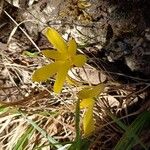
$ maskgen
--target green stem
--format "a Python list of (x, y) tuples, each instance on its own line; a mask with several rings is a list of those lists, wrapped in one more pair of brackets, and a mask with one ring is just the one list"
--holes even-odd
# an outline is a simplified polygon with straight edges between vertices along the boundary
[(80, 150), (81, 145), (81, 141), (80, 128), (80, 101), (78, 98), (76, 105), (76, 106), (75, 121), (76, 119), (75, 123), (76, 133), (76, 150)]

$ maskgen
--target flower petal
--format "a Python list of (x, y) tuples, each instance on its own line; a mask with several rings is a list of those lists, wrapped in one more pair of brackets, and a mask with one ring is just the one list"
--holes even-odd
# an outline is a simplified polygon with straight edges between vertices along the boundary
[(92, 108), (94, 106), (95, 100), (92, 98), (88, 98), (86, 99), (82, 99), (80, 103), (80, 107), (81, 109), (86, 108)]
[(91, 135), (91, 134), (95, 129), (93, 115), (93, 109), (87, 109), (84, 115), (83, 121), (83, 125), (84, 135), (86, 137), (90, 135)]
[(67, 51), (67, 45), (65, 41), (59, 33), (53, 28), (47, 27), (43, 32), (43, 33), (54, 47), (61, 53), (66, 53)]
[(86, 56), (85, 56), (81, 54), (74, 56), (72, 62), (75, 66), (79, 67), (83, 66), (86, 62), (87, 60)]
[(80, 103), (80, 108), (83, 109), (81, 108), (86, 108), (86, 111), (83, 117), (83, 126), (84, 134), (85, 136), (89, 136), (94, 130), (95, 127), (94, 126), (93, 111), (94, 101), (95, 103), (94, 99), (90, 98), (88, 99), (83, 99)]
[(78, 95), (79, 99), (83, 99), (96, 97), (102, 92), (103, 92), (105, 86), (103, 85), (105, 84), (100, 84), (96, 86), (92, 86), (85, 88), (78, 92)]
[(36, 81), (37, 82), (41, 82), (45, 81), (50, 77), (54, 75), (54, 74), (58, 72), (59, 67), (60, 69), (59, 65), (60, 67), (60, 62), (54, 62), (56, 63), (52, 63), (44, 66), (38, 69), (33, 73), (32, 77), (32, 81), (35, 82)]
[(54, 92), (58, 94), (59, 93), (60, 93), (64, 83), (69, 69), (70, 69), (70, 65), (69, 61), (65, 61), (67, 62), (62, 63), (60, 67), (59, 66), (59, 71), (57, 72), (56, 79), (54, 86)]
[(60, 60), (61, 58), (61, 53), (55, 50), (43, 50), (42, 53), (45, 57), (57, 60)]
[(76, 54), (77, 46), (75, 39), (71, 39), (68, 43), (68, 52), (70, 56), (74, 56)]
[(82, 86), (82, 83), (78, 81), (77, 81), (69, 76), (70, 75), (67, 75), (66, 80), (66, 82), (70, 84), (70, 85), (77, 86)]

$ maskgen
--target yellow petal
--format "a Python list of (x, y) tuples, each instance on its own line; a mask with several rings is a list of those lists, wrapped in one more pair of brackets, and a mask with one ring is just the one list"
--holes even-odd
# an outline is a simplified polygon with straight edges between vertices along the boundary
[(43, 33), (54, 47), (61, 53), (67, 53), (67, 45), (65, 41), (59, 33), (53, 28), (47, 27), (43, 32)]
[(93, 115), (93, 109), (88, 109), (85, 113), (83, 117), (83, 124), (84, 136), (86, 137), (90, 135), (91, 135), (91, 134), (95, 129)]
[(54, 92), (58, 94), (59, 93), (61, 92), (62, 88), (66, 78), (68, 71), (70, 68), (70, 64), (67, 60), (67, 62), (62, 63), (60, 67), (59, 66), (59, 71), (57, 72), (56, 79), (54, 86)]
[(43, 50), (42, 53), (45, 57), (57, 60), (60, 60), (61, 58), (61, 53), (55, 50)]
[(80, 107), (81, 109), (86, 108), (90, 108), (91, 106), (91, 109), (94, 105), (95, 101), (93, 98), (89, 98), (85, 99), (82, 99), (80, 103)]
[(96, 97), (102, 92), (103, 92), (105, 86), (103, 85), (105, 84), (100, 84), (96, 86), (92, 86), (85, 88), (78, 92), (78, 95), (79, 99), (83, 99)]
[(82, 86), (82, 83), (78, 81), (76, 81), (76, 80), (72, 78), (68, 75), (66, 78), (66, 82), (70, 84), (71, 85), (78, 86)]
[(42, 82), (45, 81), (50, 77), (57, 73), (58, 69), (59, 69), (60, 63), (58, 62), (54, 62), (56, 63), (52, 63), (42, 67), (38, 69), (33, 73), (32, 78), (33, 83), (34, 81), (38, 82)]
[(74, 56), (76, 54), (77, 46), (76, 41), (73, 39), (71, 39), (68, 43), (68, 52), (70, 56)]
[(86, 62), (87, 60), (86, 56), (85, 56), (81, 54), (74, 56), (72, 62), (75, 66), (79, 67), (83, 66)]
[(90, 135), (94, 130), (95, 129), (94, 124), (93, 113), (94, 99), (85, 99), (81, 101), (80, 106), (82, 108), (86, 108), (86, 111), (83, 117), (83, 126), (84, 134), (86, 137)]

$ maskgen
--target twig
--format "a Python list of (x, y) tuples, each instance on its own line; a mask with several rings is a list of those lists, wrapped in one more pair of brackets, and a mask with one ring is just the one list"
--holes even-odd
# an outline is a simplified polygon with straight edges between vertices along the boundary
[(8, 11), (3, 10), (3, 11), (15, 24), (15, 25), (19, 27), (19, 28), (31, 42), (40, 53), (41, 50), (39, 48), (32, 39), (27, 33), (26, 31), (25, 33), (25, 30), (19, 26), (19, 24), (6, 12)]

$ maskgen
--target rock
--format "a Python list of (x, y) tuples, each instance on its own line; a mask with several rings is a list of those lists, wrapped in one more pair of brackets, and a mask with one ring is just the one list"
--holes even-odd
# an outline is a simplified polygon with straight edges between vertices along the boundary
[[(142, 0), (101, 0), (89, 0), (85, 1), (79, 0), (60, 0), (50, 1), (42, 0), (29, 6), (25, 9), (17, 9), (17, 13), (20, 15), (16, 15), (15, 18), (18, 23), (24, 21), (23, 25), (24, 25), (26, 31), (32, 39), (38, 43), (42, 43), (43, 37), (39, 36), (43, 29), (47, 26), (53, 27), (59, 31), (67, 41), (70, 36), (74, 37), (80, 47), (81, 47), (87, 51), (91, 48), (93, 48), (94, 57), (96, 57), (96, 61), (101, 58), (100, 52), (104, 53), (102, 61), (110, 65), (105, 65), (107, 72), (107, 67), (111, 69), (112, 72), (122, 68), (117, 66), (118, 62), (127, 67), (127, 72), (123, 70), (118, 73), (127, 73), (128, 71), (141, 73), (147, 76), (149, 75), (149, 62), (146, 60), (149, 60), (149, 40), (145, 39), (150, 36), (146, 31), (146, 29), (149, 29), (149, 24), (150, 20), (147, 12), (150, 5), (149, 0), (142, 1)], [(24, 41), (30, 41), (27, 39), (21, 38), (20, 31), (18, 38), (24, 40), (18, 44), (24, 45)], [(44, 45), (49, 42), (45, 40), (43, 44)], [(94, 60), (91, 55), (90, 54), (90, 58)], [(140, 56), (139, 51), (142, 52)], [(138, 56), (135, 54), (138, 53)], [(111, 66), (115, 65), (115, 67)]]
[[(131, 75), (131, 71), (132, 72), (136, 74), (135, 76), (137, 76), (139, 75), (140, 77), (149, 79), (150, 71), (150, 41), (149, 37), (150, 33), (150, 29), (145, 29), (145, 31), (139, 36), (125, 35), (114, 39), (106, 46), (105, 47), (103, 51), (105, 51), (105, 56), (106, 56), (108, 61), (113, 64), (113, 63), (117, 65), (118, 67), (121, 65), (116, 63), (120, 61), (122, 64), (122, 68), (118, 68), (118, 70), (122, 69), (122, 73), (124, 73), (127, 75)], [(124, 70), (126, 65), (126, 68), (127, 66), (129, 70)], [(132, 75), (134, 75), (133, 73)]]

